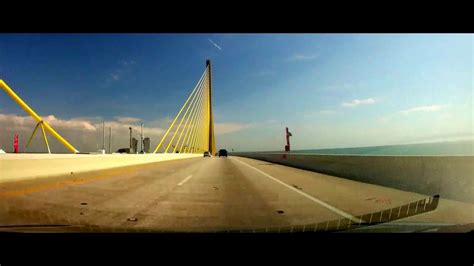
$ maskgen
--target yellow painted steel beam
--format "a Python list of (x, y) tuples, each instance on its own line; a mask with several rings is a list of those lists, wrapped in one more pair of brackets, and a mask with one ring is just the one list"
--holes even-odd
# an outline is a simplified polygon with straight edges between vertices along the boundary
[(215, 140), (214, 127), (213, 115), (212, 108), (212, 74), (211, 61), (207, 59), (206, 64), (206, 65), (208, 69), (208, 73), (209, 95), (209, 116), (208, 137), (208, 144), (209, 150), (213, 156), (217, 151), (216, 150)]
[(28, 141), (26, 145), (27, 148), (31, 142), (33, 138), (35, 133), (36, 133), (37, 130), (40, 125), (40, 123), (37, 123)]
[(197, 143), (198, 151), (201, 152), (207, 151), (206, 147), (205, 149), (205, 144), (204, 142), (206, 134), (206, 125), (208, 97), (208, 91), (207, 93), (208, 87), (206, 86), (206, 95), (204, 102), (205, 104), (203, 112), (202, 123), (199, 127), (200, 129), (198, 141)]
[[(206, 106), (204, 122), (205, 122), (204, 127), (202, 139), (202, 142), (203, 150), (211, 152), (210, 151), (209, 146), (208, 141), (209, 143), (209, 104), (210, 102), (209, 86), (206, 87), (208, 88), (207, 93)], [(207, 81), (207, 85), (209, 84), (208, 82), (210, 81), (206, 80)]]
[(174, 125), (176, 121), (187, 104), (198, 87), (198, 85), (204, 77), (207, 72), (205, 70), (197, 84), (191, 93), (188, 97), (186, 101), (183, 105), (178, 113), (174, 119), (172, 123), (159, 143), (155, 149), (153, 153), (156, 153), (161, 146), (168, 135), (170, 131)]
[(45, 129), (54, 137), (60, 142), (69, 150), (74, 153), (78, 153), (79, 151), (66, 140), (58, 133), (46, 122), (29, 107), (3, 80), (0, 80), (0, 87), (23, 109), (39, 123), (42, 123)]
[(49, 154), (51, 154), (50, 148), (49, 145), (46, 134), (43, 124), (43, 123), (40, 124), (42, 131), (44, 140)]

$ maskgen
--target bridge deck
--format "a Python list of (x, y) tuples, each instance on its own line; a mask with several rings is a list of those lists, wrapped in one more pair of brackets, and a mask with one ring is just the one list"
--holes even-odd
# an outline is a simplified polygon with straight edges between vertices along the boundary
[[(233, 228), (260, 228), (307, 224), (342, 218), (342, 215), (353, 216), (389, 208), (423, 198), (424, 195), (358, 182), (252, 159), (232, 157), (226, 158), (195, 158), (126, 167), (81, 174), (12, 182), (0, 184), (0, 226), (24, 224), (91, 224), (106, 227), (148, 228), (162, 230), (184, 230), (188, 231), (215, 230)], [(403, 219), (412, 222), (449, 223), (474, 223), (474, 204), (441, 199), (437, 211)]]

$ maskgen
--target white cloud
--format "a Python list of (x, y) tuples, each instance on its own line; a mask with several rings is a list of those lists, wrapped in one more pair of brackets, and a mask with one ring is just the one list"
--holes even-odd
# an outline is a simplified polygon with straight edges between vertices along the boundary
[[(416, 113), (437, 112), (445, 108), (448, 105), (422, 105), (424, 106), (419, 106), (404, 110), (393, 113), (379, 118), (381, 122), (386, 122), (392, 119), (401, 115), (407, 116), (408, 115), (415, 113)], [(439, 117), (443, 119), (448, 119), (449, 117), (453, 117), (449, 114), (445, 114)]]
[(120, 76), (118, 74), (112, 73), (110, 75), (113, 80), (119, 80)]
[(220, 50), (222, 50), (222, 48), (213, 41), (210, 39), (208, 39), (211, 44), (215, 47)]
[(405, 110), (399, 112), (405, 115), (416, 112), (435, 112), (440, 110), (446, 106), (444, 105), (427, 105), (423, 106), (419, 106)]
[[(91, 121), (79, 119), (72, 119), (68, 120), (58, 119), (53, 115), (48, 115), (42, 119), (51, 125), (51, 126), (59, 128), (65, 128), (93, 132), (97, 130)], [(30, 128), (28, 130), (32, 130), (37, 123), (32, 117), (28, 116), (20, 116), (12, 114), (0, 114), (0, 125), (5, 126), (9, 126), (18, 127), (22, 129)]]
[(74, 118), (69, 120), (58, 119), (53, 115), (49, 115), (42, 120), (44, 120), (53, 126), (59, 127), (62, 128), (71, 128), (89, 131), (92, 132), (96, 131), (96, 127), (92, 125), (90, 121), (75, 119)]
[(234, 132), (240, 131), (247, 128), (252, 127), (252, 124), (232, 123), (215, 123), (214, 126), (214, 130), (216, 135), (221, 135)]
[(109, 73), (109, 75), (106, 79), (104, 84), (101, 86), (105, 87), (109, 86), (112, 82), (120, 80), (123, 75), (130, 71), (131, 67), (136, 64), (136, 60), (121, 60), (119, 61), (118, 62), (118, 66)]
[(167, 129), (173, 121), (174, 117), (166, 116), (167, 117), (162, 117), (158, 119), (151, 121), (147, 122), (146, 125), (150, 127), (154, 127), (163, 128)]
[(315, 55), (306, 55), (300, 54), (296, 54), (286, 60), (289, 61), (310, 61), (315, 59), (318, 57)]
[(116, 120), (121, 123), (136, 123), (142, 120), (140, 118), (132, 117), (115, 117)]
[[(78, 118), (64, 119), (58, 118), (53, 115), (49, 115), (42, 118), (54, 128), (54, 129), (80, 151), (85, 152), (96, 151), (102, 144), (102, 128), (103, 122), (101, 118)], [(13, 134), (17, 132), (20, 136), (20, 151), (37, 152), (44, 152), (45, 148), (40, 136), (37, 132), (31, 146), (26, 149), (25, 145), (33, 130), (37, 122), (31, 117), (12, 114), (6, 114), (0, 113), (0, 128), (2, 128), (2, 136), (0, 139), (1, 145), (4, 150), (11, 150), (13, 139)], [(112, 148), (114, 151), (123, 147), (128, 147), (129, 143), (129, 129), (130, 123), (135, 123), (142, 119), (131, 117), (117, 117), (114, 119), (105, 121), (106, 137), (106, 142), (108, 142), (108, 128), (112, 127)], [(153, 146), (159, 142), (165, 131), (161, 126), (145, 126), (143, 130), (145, 137), (150, 137)], [(67, 150), (49, 134), (47, 134), (51, 147), (52, 152), (67, 152)], [(133, 134), (136, 139), (140, 131), (140, 126), (132, 124)]]
[(372, 98), (368, 98), (366, 99), (355, 99), (350, 102), (343, 102), (341, 105), (344, 107), (356, 107), (362, 105), (366, 105), (373, 104), (377, 101), (376, 100)]

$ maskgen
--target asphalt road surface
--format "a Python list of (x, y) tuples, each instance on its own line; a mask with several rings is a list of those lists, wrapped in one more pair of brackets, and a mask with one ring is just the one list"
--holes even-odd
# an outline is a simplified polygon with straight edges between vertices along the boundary
[[(421, 199), (428, 196), (359, 182), (252, 159), (232, 156), (228, 158), (193, 158), (77, 174), (4, 183), (0, 183), (0, 229), (4, 231), (12, 230), (33, 231), (40, 227), (45, 231), (61, 231), (66, 225), (80, 225), (106, 231), (124, 229), (131, 231), (135, 229), (148, 229), (154, 231), (169, 231), (202, 232), (235, 229), (255, 229), (316, 223), (335, 219), (348, 218), (397, 206)], [(466, 224), (474, 222), (474, 204), (441, 199), (437, 210), (396, 221), (399, 224)]]

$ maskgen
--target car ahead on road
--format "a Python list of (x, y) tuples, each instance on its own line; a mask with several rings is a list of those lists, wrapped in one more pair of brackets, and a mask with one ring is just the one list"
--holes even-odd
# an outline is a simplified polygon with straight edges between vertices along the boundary
[(218, 156), (221, 157), (223, 156), (226, 157), (228, 156), (227, 150), (223, 149), (221, 149), (220, 151), (219, 149)]
[(209, 151), (205, 151), (203, 157), (211, 157), (211, 155)]

